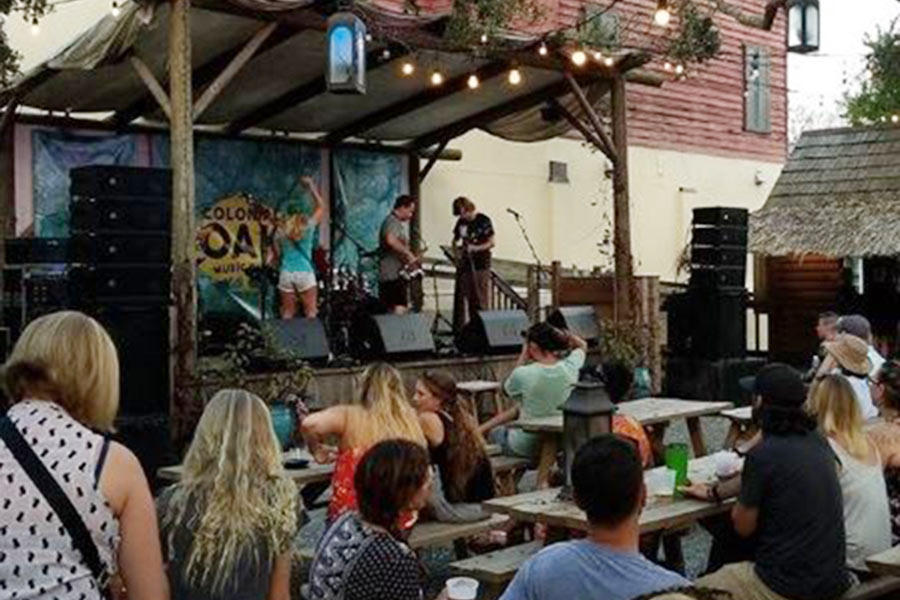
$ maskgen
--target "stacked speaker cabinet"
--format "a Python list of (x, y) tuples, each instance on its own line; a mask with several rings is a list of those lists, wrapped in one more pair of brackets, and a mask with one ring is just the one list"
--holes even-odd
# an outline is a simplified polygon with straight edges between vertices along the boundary
[(94, 317), (107, 329), (117, 348), (120, 362), (121, 394), (118, 429), (121, 441), (136, 453), (150, 476), (169, 458), (170, 320), (170, 236), (171, 174), (169, 170), (110, 166), (90, 166), (71, 170), (71, 189), (68, 288), (69, 305)]
[(708, 359), (735, 358), (743, 357), (746, 352), (746, 294), (745, 286), (747, 253), (748, 213), (746, 209), (710, 207), (694, 209), (691, 239), (691, 274), (688, 289), (685, 293), (670, 297), (667, 307), (669, 327), (669, 347), (672, 353)]

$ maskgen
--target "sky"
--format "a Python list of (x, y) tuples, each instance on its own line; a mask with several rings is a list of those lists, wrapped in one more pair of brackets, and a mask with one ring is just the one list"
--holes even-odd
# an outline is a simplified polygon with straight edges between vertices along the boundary
[[(802, 128), (835, 126), (842, 123), (840, 102), (848, 85), (856, 87), (865, 68), (863, 39), (867, 33), (874, 33), (877, 26), (887, 27), (892, 19), (900, 16), (900, 0), (821, 0), (821, 45), (819, 53), (804, 56), (789, 54), (788, 82), (792, 137)], [(11, 16), (7, 28), (10, 44), (24, 56), (22, 67), (27, 70), (50, 56), (81, 32), (110, 11), (112, 0), (63, 0), (53, 13), (41, 22), (39, 35), (33, 35), (29, 25), (16, 16)]]

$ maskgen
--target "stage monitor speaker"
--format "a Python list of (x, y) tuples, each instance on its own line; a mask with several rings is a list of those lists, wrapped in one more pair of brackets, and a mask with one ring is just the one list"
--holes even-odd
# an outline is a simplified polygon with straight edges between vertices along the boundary
[(586, 304), (581, 306), (567, 306), (561, 307), (553, 311), (547, 318), (547, 322), (556, 327), (569, 330), (576, 335), (587, 341), (595, 341), (600, 337), (601, 331), (599, 322), (594, 307)]
[(351, 330), (351, 346), (359, 357), (370, 360), (395, 356), (408, 356), (432, 353), (436, 350), (428, 317), (420, 312), (401, 315), (390, 314), (376, 315), (363, 315), (356, 319)]
[(323, 322), (318, 319), (294, 318), (296, 319), (266, 321), (262, 326), (271, 332), (282, 349), (291, 353), (298, 358), (312, 362), (323, 362), (328, 360), (330, 353), (326, 332)]
[(521, 310), (493, 310), (491, 311), (481, 311), (464, 327), (457, 340), (457, 347), (466, 354), (478, 354), (501, 353), (512, 351), (520, 348), (523, 342), (522, 334), (531, 325), (526, 313)]

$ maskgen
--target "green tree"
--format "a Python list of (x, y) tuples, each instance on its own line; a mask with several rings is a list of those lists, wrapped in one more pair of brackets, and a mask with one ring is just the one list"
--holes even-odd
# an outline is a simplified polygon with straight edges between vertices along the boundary
[(26, 20), (36, 22), (53, 8), (48, 0), (0, 0), (0, 87), (7, 87), (19, 71), (20, 54), (10, 47), (4, 30), (5, 18), (13, 12), (21, 13)]
[(845, 92), (845, 101), (846, 117), (854, 126), (871, 124), (897, 118), (900, 113), (900, 30), (898, 30), (898, 18), (891, 22), (887, 29), (878, 28), (875, 36), (867, 36), (865, 43), (868, 49), (866, 57), (867, 75), (864, 79), (860, 90), (856, 93)]

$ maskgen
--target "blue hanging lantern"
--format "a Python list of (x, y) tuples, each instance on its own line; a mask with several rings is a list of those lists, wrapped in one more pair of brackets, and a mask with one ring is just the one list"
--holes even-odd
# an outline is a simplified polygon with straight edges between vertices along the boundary
[(328, 18), (327, 38), (328, 46), (326, 79), (328, 91), (332, 93), (349, 94), (366, 94), (366, 27), (364, 22), (352, 12), (343, 11), (335, 13)]
[(788, 50), (791, 52), (804, 54), (818, 51), (820, 44), (819, 37), (820, 33), (819, 6), (819, 0), (789, 0), (787, 4), (788, 18)]

